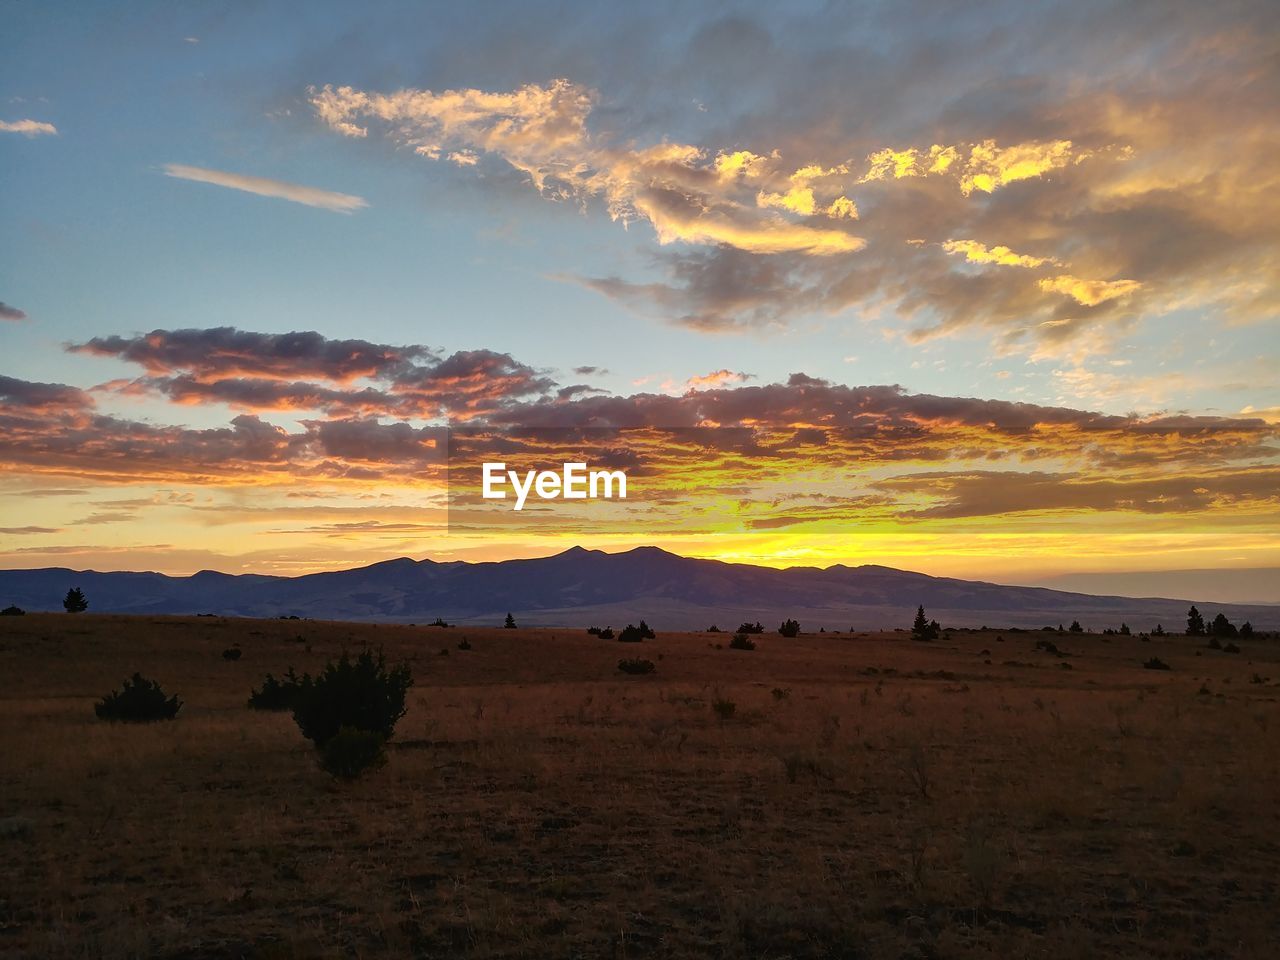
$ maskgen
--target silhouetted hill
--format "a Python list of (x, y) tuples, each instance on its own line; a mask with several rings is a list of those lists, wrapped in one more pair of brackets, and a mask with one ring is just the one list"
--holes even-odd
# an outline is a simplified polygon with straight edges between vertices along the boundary
[[(359, 568), (292, 577), (201, 572), (186, 578), (153, 573), (73, 571), (63, 568), (0, 571), (0, 604), (14, 603), (28, 610), (59, 610), (68, 586), (81, 586), (90, 601), (90, 612), (216, 614), (241, 616), (429, 622), (439, 615), (452, 622), (499, 622), (508, 610), (526, 624), (616, 625), (644, 618), (659, 629), (701, 629), (714, 621), (727, 631), (744, 619), (760, 620), (772, 630), (783, 617), (797, 617), (806, 629), (882, 628), (909, 624), (918, 603), (947, 626), (1043, 626), (1080, 620), (1086, 627), (1099, 630), (1125, 622), (1136, 632), (1162, 623), (1166, 630), (1181, 631), (1189, 600), (1103, 596), (930, 576), (877, 565), (775, 568), (682, 557), (651, 546), (614, 554), (576, 547), (551, 557), (479, 563), (394, 559)], [(1222, 610), (1237, 624), (1248, 618), (1259, 630), (1280, 628), (1280, 607), (1198, 603), (1207, 618)]]

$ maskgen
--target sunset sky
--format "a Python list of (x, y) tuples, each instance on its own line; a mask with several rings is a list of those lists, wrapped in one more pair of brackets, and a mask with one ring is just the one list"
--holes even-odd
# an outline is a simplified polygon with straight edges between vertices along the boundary
[[(1067, 572), (1280, 567), (1280, 35), (1271, 3), (508, 4), (4, 3), (0, 23), (0, 566), (292, 573), (352, 566), (396, 556), (478, 559), (544, 555), (577, 543), (613, 550), (650, 542), (684, 554), (772, 564), (882, 563), (932, 573), (1034, 583)], [(474, 455), (531, 429), (628, 428), (597, 450), (636, 468), (630, 503), (482, 522), (445, 489), (442, 427), (465, 428)], [(544, 435), (524, 448), (528, 467), (557, 466), (562, 449)]]

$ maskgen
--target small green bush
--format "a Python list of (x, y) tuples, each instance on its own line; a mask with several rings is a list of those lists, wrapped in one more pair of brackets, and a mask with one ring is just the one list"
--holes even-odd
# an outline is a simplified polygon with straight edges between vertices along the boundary
[(413, 681), (410, 669), (406, 663), (388, 669), (383, 652), (375, 654), (367, 648), (354, 658), (345, 651), (337, 661), (331, 661), (320, 675), (298, 687), (293, 708), (294, 719), (305, 736), (318, 746), (323, 746), (345, 727), (379, 734), (385, 740), (392, 736), (396, 723), (406, 713), (405, 696)]
[(298, 692), (303, 685), (311, 683), (309, 675), (299, 678), (291, 666), (281, 681), (268, 672), (260, 690), (252, 690), (247, 705), (254, 709), (280, 711), (292, 709)]
[(339, 779), (353, 780), (367, 770), (382, 766), (386, 761), (384, 737), (375, 732), (347, 727), (343, 727), (319, 748), (321, 766), (327, 772)]
[(756, 643), (752, 640), (744, 633), (738, 632), (732, 639), (729, 645), (730, 649), (751, 651), (756, 649)]
[(651, 674), (655, 672), (656, 667), (653, 661), (647, 659), (635, 658), (629, 659), (622, 659), (618, 661), (618, 669), (626, 674), (639, 675)]
[(617, 638), (619, 642), (640, 642), (646, 639), (655, 639), (656, 635), (643, 619), (638, 627), (628, 624), (621, 632)]
[(142, 677), (140, 673), (135, 673), (131, 679), (125, 680), (120, 691), (111, 692), (95, 705), (95, 713), (101, 720), (129, 722), (149, 722), (174, 719), (183, 704), (177, 696), (166, 697), (158, 683)]

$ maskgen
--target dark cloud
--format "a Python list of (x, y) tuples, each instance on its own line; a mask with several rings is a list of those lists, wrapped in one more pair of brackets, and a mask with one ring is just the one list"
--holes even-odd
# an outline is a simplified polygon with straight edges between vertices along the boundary
[(26, 319), (27, 313), (0, 300), (0, 320), (19, 321)]
[[(487, 350), (460, 351), (443, 358), (430, 348), (418, 345), (392, 347), (359, 340), (331, 340), (311, 331), (274, 335), (223, 328), (204, 330), (157, 331), (135, 338), (101, 337), (68, 348), (74, 351), (116, 357), (143, 365), (150, 375), (130, 381), (117, 381), (103, 387), (125, 393), (158, 393), (180, 404), (221, 403), (246, 411), (290, 410), (322, 411), (336, 417), (467, 418), (483, 415), (505, 404), (547, 393), (558, 386), (552, 378), (504, 353)], [(353, 383), (363, 378), (374, 385)]]
[(394, 376), (419, 361), (435, 359), (436, 353), (421, 345), (393, 346), (355, 339), (333, 340), (312, 331), (271, 334), (242, 331), (232, 327), (202, 329), (159, 330), (133, 337), (96, 337), (84, 343), (68, 345), (70, 350), (101, 356), (112, 356), (142, 365), (152, 375), (183, 373), (199, 381), (236, 377), (257, 377), (288, 380), (307, 377), (344, 383), (356, 378)]

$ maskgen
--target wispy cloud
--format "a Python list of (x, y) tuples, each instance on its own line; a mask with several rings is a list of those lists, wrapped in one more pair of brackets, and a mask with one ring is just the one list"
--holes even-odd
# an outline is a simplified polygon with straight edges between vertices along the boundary
[(0, 132), (7, 132), (23, 134), (28, 137), (33, 137), (43, 135), (57, 135), (58, 131), (52, 123), (26, 119), (11, 122), (0, 121)]
[(179, 164), (166, 164), (163, 171), (170, 177), (215, 185), (263, 196), (278, 198), (310, 206), (348, 214), (369, 205), (362, 197), (267, 178), (220, 171)]
[(27, 313), (0, 300), (0, 320), (19, 321), (23, 320), (27, 318)]

